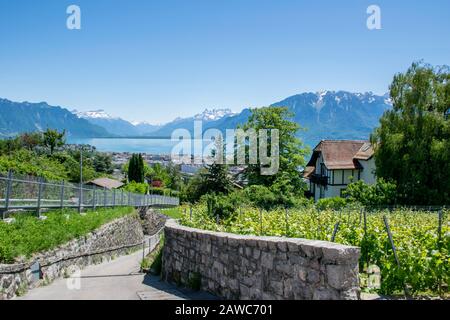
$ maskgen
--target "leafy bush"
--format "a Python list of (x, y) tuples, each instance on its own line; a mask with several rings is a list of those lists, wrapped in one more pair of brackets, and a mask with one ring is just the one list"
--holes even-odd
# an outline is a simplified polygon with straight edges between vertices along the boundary
[(167, 196), (178, 197), (180, 193), (180, 192), (166, 188), (162, 188), (150, 187), (149, 190), (151, 194)]
[(13, 263), (15, 258), (23, 256), (27, 258), (36, 253), (52, 249), (73, 239), (81, 237), (94, 230), (106, 223), (134, 212), (133, 208), (115, 208), (111, 209), (100, 209), (93, 211), (87, 211), (85, 215), (81, 215), (73, 210), (54, 211), (46, 214), (47, 220), (39, 220), (34, 216), (21, 213), (14, 216), (16, 222), (10, 224), (0, 221), (0, 263)]
[(208, 214), (211, 217), (215, 217), (219, 216), (220, 219), (225, 219), (231, 217), (236, 211), (240, 203), (239, 202), (237, 197), (233, 197), (227, 196), (220, 194), (219, 195), (215, 194), (206, 194), (201, 199), (202, 202), (206, 203)]
[(316, 207), (320, 210), (332, 209), (333, 210), (339, 210), (345, 208), (349, 202), (345, 199), (340, 197), (335, 197), (333, 198), (327, 198), (319, 199), (316, 203)]
[(123, 190), (133, 193), (146, 194), (148, 193), (149, 187), (147, 183), (138, 183), (134, 181), (130, 181), (124, 188), (123, 186)]
[(65, 165), (61, 163), (57, 159), (43, 155), (37, 155), (36, 153), (23, 149), (7, 154), (0, 155), (0, 173), (6, 174), (9, 170), (13, 170), (14, 173), (26, 175), (41, 176), (48, 180), (67, 180), (69, 177)]
[(271, 187), (267, 187), (260, 185), (253, 185), (248, 187), (243, 190), (243, 194), (245, 198), (248, 202), (254, 206), (265, 210), (269, 210), (282, 207), (282, 208), (286, 208), (301, 207), (309, 205), (309, 201), (303, 197), (294, 193), (290, 192), (283, 192), (282, 188), (279, 184), (275, 184)]
[(347, 188), (344, 192), (344, 196), (351, 202), (357, 202), (363, 205), (368, 206), (374, 206), (391, 205), (395, 203), (396, 195), (396, 186), (394, 183), (388, 182), (382, 179), (379, 179), (376, 184), (370, 185), (366, 184), (361, 180), (354, 183), (349, 184)]

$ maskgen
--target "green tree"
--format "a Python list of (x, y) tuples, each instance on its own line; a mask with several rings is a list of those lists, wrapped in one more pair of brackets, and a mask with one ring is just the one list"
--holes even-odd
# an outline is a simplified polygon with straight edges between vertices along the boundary
[(226, 165), (214, 162), (213, 164), (207, 166), (206, 170), (203, 174), (202, 181), (204, 193), (218, 194), (222, 194), (227, 195), (233, 188), (231, 180), (228, 176), (228, 170)]
[(173, 190), (177, 190), (179, 191), (182, 189), (183, 185), (183, 180), (180, 169), (180, 166), (172, 163), (169, 163), (166, 169), (169, 178), (169, 182), (167, 185), (167, 187)]
[(398, 195), (399, 201), (405, 204), (431, 205), (450, 204), (450, 121), (444, 116), (450, 105), (450, 76), (449, 67), (434, 67), (421, 63), (414, 63), (406, 72), (395, 75), (389, 91), (393, 102), (393, 109), (385, 112), (380, 121), (380, 126), (375, 131), (371, 138), (375, 148), (376, 172), (378, 177), (394, 181), (398, 188)]
[(111, 155), (105, 153), (95, 152), (93, 160), (93, 164), (95, 171), (102, 173), (112, 174), (113, 172), (112, 158)]
[(138, 183), (142, 183), (146, 180), (145, 179), (144, 160), (141, 154), (133, 154), (129, 162), (128, 169), (128, 179), (131, 183), (133, 181)]
[(162, 181), (162, 182), (164, 186), (168, 186), (170, 183), (170, 177), (168, 172), (165, 167), (161, 164), (160, 163), (156, 163), (151, 167), (152, 171), (150, 174), (151, 179), (153, 180)]
[(51, 129), (47, 129), (43, 134), (43, 142), (46, 147), (50, 148), (50, 154), (53, 155), (55, 148), (59, 147), (64, 145), (65, 141), (65, 130), (61, 133), (56, 130)]
[[(293, 114), (289, 112), (287, 107), (262, 107), (264, 108), (252, 109), (252, 113), (247, 123), (242, 126), (243, 130), (253, 129), (257, 132), (262, 129), (279, 129), (279, 171), (274, 175), (261, 175), (260, 170), (261, 165), (258, 158), (258, 164), (247, 166), (245, 173), (249, 185), (262, 185), (267, 187), (271, 187), (275, 185), (281, 190), (291, 194), (302, 195), (307, 188), (298, 170), (306, 165), (304, 160), (308, 150), (296, 135), (301, 128), (296, 122), (292, 121)], [(271, 149), (271, 141), (269, 138), (268, 145), (269, 152)], [(258, 137), (258, 146), (260, 142)]]
[(30, 133), (26, 133), (22, 134), (18, 137), (22, 146), (27, 149), (31, 151), (32, 151), (37, 147), (43, 144), (43, 134), (40, 132), (34, 132)]

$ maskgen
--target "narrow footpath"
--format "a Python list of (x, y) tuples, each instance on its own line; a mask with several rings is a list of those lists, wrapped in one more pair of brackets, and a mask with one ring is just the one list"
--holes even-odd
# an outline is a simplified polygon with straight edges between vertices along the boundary
[[(82, 270), (80, 278), (58, 279), (53, 282), (49, 285), (33, 289), (23, 296), (15, 298), (17, 300), (162, 300), (213, 299), (216, 297), (204, 292), (195, 292), (190, 290), (179, 288), (175, 286), (161, 281), (159, 277), (140, 273), (140, 262), (142, 258), (142, 250), (130, 255), (118, 257), (114, 260), (97, 265), (89, 266)], [(73, 283), (79, 279), (79, 289), (75, 289)]]

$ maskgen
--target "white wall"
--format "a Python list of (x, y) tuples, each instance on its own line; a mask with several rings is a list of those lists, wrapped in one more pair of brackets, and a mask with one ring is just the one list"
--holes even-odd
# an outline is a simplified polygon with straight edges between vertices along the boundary
[(372, 158), (367, 161), (359, 160), (358, 160), (363, 167), (363, 169), (361, 173), (361, 180), (368, 184), (375, 184), (376, 182), (375, 169), (376, 169), (374, 156)]

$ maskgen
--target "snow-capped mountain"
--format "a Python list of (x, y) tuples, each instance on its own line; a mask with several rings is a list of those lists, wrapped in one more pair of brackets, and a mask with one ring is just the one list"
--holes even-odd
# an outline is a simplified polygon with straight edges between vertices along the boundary
[(150, 134), (161, 127), (158, 125), (153, 125), (147, 122), (131, 122), (118, 117), (114, 117), (109, 114), (102, 109), (98, 109), (100, 110), (86, 111), (81, 112), (73, 109), (72, 113), (78, 117), (86, 120), (98, 126), (102, 127), (113, 135), (126, 136), (140, 136)]
[(225, 117), (231, 116), (237, 114), (227, 108), (225, 109), (214, 109), (208, 110), (210, 109), (205, 109), (203, 112), (196, 115), (194, 117), (195, 120), (209, 121), (213, 121), (218, 120)]
[(86, 111), (82, 112), (83, 111), (78, 111), (75, 109), (76, 110), (72, 110), (72, 113), (76, 115), (80, 118), (87, 119), (120, 119), (118, 118), (114, 118), (107, 113), (102, 109), (90, 111)]

